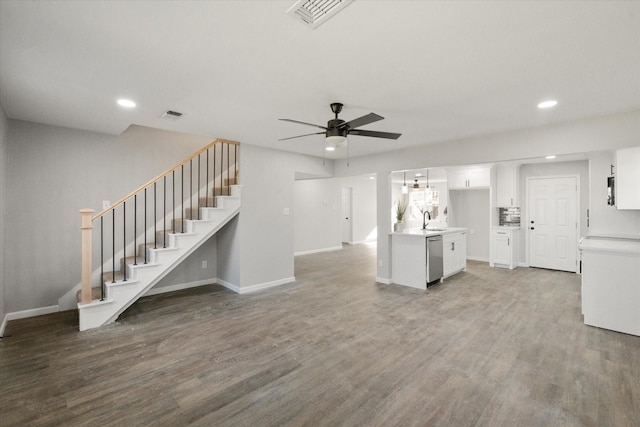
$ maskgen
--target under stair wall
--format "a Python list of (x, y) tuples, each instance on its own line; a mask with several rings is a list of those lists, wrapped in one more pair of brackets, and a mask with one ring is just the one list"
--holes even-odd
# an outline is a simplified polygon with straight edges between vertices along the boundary
[[(99, 326), (112, 321), (130, 305), (168, 274), (194, 251), (216, 233), (240, 211), (240, 188), (238, 184), (238, 143), (225, 140), (217, 140), (132, 192), (96, 215), (88, 210), (81, 211), (83, 218), (83, 265), (81, 289), (80, 320), (81, 330)], [(70, 298), (71, 290), (61, 300)], [(91, 270), (90, 265), (98, 266)]]

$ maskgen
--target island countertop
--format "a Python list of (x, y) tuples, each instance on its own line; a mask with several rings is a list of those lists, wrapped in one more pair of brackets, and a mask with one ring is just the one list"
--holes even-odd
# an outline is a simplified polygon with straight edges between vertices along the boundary
[(392, 232), (388, 234), (395, 236), (429, 237), (433, 236), (464, 232), (468, 232), (468, 228), (454, 227), (448, 227), (445, 229), (429, 229), (425, 230), (418, 228), (407, 229), (400, 232)]

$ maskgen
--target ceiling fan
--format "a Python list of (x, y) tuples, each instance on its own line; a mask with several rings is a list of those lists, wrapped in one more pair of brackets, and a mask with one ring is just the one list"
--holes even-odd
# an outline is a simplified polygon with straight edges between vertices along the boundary
[(346, 142), (348, 135), (356, 135), (397, 140), (402, 134), (358, 129), (357, 128), (383, 119), (385, 118), (375, 113), (371, 113), (347, 122), (338, 118), (338, 114), (342, 111), (343, 104), (339, 103), (332, 103), (330, 106), (333, 113), (335, 114), (335, 118), (328, 121), (326, 126), (318, 125), (290, 119), (281, 119), (279, 120), (307, 125), (323, 129), (323, 131), (280, 139), (280, 141), (303, 137), (313, 135), (325, 134), (326, 148), (328, 151), (332, 151), (341, 146)]

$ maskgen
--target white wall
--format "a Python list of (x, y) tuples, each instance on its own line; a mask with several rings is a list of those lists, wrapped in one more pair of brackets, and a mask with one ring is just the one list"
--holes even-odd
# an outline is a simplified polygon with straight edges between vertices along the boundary
[[(598, 236), (629, 236), (637, 238), (640, 237), (640, 211), (636, 210), (619, 210), (614, 207), (607, 205), (607, 177), (611, 176), (611, 172), (610, 165), (615, 163), (615, 155), (614, 151), (604, 151), (589, 154), (589, 198), (590, 220), (589, 235)], [(640, 141), (640, 134), (638, 138)]]
[(294, 206), (293, 210), (294, 230), (294, 254), (301, 254), (341, 248), (341, 216), (341, 188), (339, 180), (331, 179), (310, 179), (308, 180), (297, 180), (294, 184)]
[[(115, 201), (180, 161), (210, 142), (211, 138), (170, 132), (133, 126), (120, 136), (115, 136), (13, 120), (9, 124), (7, 192), (6, 196), (5, 245), (5, 312), (13, 312), (58, 304), (59, 298), (80, 281), (80, 225), (79, 208), (90, 208), (100, 211), (102, 200)], [(159, 286), (171, 285), (170, 279), (166, 277)], [(192, 262), (199, 263), (199, 259), (191, 258)]]
[(336, 179), (312, 179), (296, 180), (294, 184), (294, 246), (295, 254), (302, 254), (342, 248), (342, 227), (344, 219), (342, 215), (342, 188), (352, 188), (352, 211), (351, 215), (352, 231), (352, 244), (367, 241), (375, 241), (377, 237), (376, 198), (376, 180), (368, 176), (355, 176)]
[(357, 243), (367, 241), (373, 241), (377, 239), (377, 221), (376, 208), (377, 204), (376, 189), (376, 178), (373, 179), (369, 176), (355, 176), (351, 177), (346, 177), (339, 180), (341, 188), (352, 187), (352, 212), (351, 216), (352, 222), (352, 243)]
[[(5, 246), (5, 229), (6, 217), (5, 213), (7, 204), (7, 166), (8, 138), (8, 119), (2, 106), (0, 106), (0, 324), (2, 324), (6, 313), (5, 304), (5, 285), (6, 277), (5, 259), (6, 255)], [(0, 325), (0, 336), (3, 334), (2, 328)]]
[(453, 190), (449, 191), (449, 226), (454, 227), (464, 227), (469, 229), (467, 236), (467, 258), (482, 261), (489, 262), (490, 254), (490, 191), (487, 189), (478, 189), (474, 190)]
[(502, 162), (533, 158), (542, 158), (550, 153), (558, 155), (567, 154), (586, 153), (640, 145), (640, 110), (622, 114), (564, 123), (557, 125), (520, 130), (450, 142), (400, 149), (393, 152), (351, 159), (349, 167), (344, 159), (335, 162), (336, 176), (350, 176), (356, 174), (376, 173), (378, 177), (378, 257), (377, 278), (382, 282), (390, 280), (391, 274), (390, 265), (389, 238), (385, 239), (381, 237), (390, 231), (391, 213), (389, 208), (392, 204), (389, 182), (380, 182), (388, 177), (391, 171), (415, 169), (438, 166), (442, 167), (483, 163)]

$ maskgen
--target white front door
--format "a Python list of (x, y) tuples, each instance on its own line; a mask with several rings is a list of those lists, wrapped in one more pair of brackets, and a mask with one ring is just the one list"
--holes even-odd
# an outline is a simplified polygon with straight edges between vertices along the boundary
[(346, 187), (342, 189), (342, 242), (348, 243), (352, 243), (352, 221), (351, 217), (352, 209), (352, 187)]
[(557, 178), (529, 178), (528, 183), (528, 224), (526, 224), (529, 235), (529, 244), (530, 266), (558, 270), (577, 272), (577, 214), (576, 210), (577, 198), (577, 177), (559, 177)]

